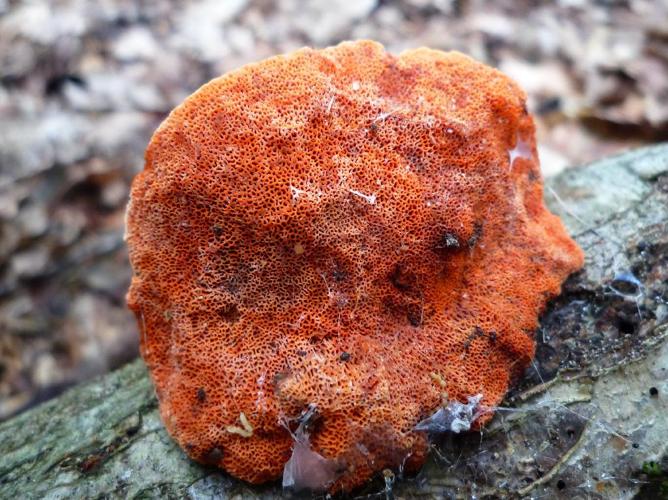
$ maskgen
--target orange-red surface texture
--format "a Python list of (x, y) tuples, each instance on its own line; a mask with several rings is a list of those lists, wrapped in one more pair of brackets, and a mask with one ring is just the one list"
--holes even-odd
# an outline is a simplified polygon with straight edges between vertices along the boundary
[[(375, 42), (359, 41), (321, 50), (304, 49), (240, 68), (204, 85), (171, 113), (155, 133), (147, 149), (144, 170), (134, 180), (127, 216), (127, 238), (134, 275), (127, 299), (140, 324), (142, 353), (154, 381), (166, 429), (191, 457), (255, 484), (280, 478), (297, 442), (315, 467), (333, 466), (320, 476), (326, 484), (311, 486), (335, 492), (351, 490), (384, 469), (416, 470), (425, 460), (429, 437), (414, 427), (435, 412), (445, 400), (465, 402), (469, 396), (482, 395), (481, 406), (496, 406), (534, 356), (534, 333), (547, 300), (559, 293), (563, 279), (583, 265), (583, 253), (566, 232), (560, 220), (545, 208), (532, 118), (528, 115), (523, 91), (505, 75), (462, 54), (421, 48), (393, 56)], [(298, 428), (297, 417), (310, 407), (307, 433)], [(490, 417), (489, 413), (473, 423), (476, 429)]]

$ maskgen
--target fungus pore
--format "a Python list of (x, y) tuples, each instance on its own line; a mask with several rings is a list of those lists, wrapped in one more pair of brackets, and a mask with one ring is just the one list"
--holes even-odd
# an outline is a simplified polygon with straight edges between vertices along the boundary
[[(127, 302), (137, 316), (141, 332), (141, 351), (156, 386), (161, 414), (168, 431), (194, 460), (218, 466), (246, 482), (259, 483), (280, 478), (286, 465), (295, 468), (294, 452), (311, 463), (336, 464), (320, 474), (326, 484), (308, 484), (308, 488), (348, 491), (385, 469), (416, 470), (426, 460), (428, 434), (415, 428), (441, 409), (443, 395), (466, 408), (496, 406), (533, 357), (537, 319), (549, 298), (559, 293), (563, 279), (583, 265), (583, 253), (567, 234), (559, 219), (545, 209), (532, 120), (526, 111), (525, 94), (506, 76), (461, 54), (421, 48), (393, 56), (376, 43), (361, 40), (322, 50), (304, 49), (247, 66), (209, 82), (178, 106), (156, 131), (147, 149), (145, 167), (133, 182), (127, 220), (127, 237), (134, 274)], [(307, 435), (299, 430), (295, 419), (309, 407), (318, 415)], [(475, 430), (491, 416), (486, 413), (471, 424)]]

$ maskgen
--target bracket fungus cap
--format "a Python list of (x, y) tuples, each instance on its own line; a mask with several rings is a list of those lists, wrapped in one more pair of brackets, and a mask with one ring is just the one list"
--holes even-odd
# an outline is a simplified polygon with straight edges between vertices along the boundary
[[(156, 131), (148, 147), (144, 169), (133, 182), (127, 217), (127, 238), (134, 275), (127, 299), (141, 329), (141, 351), (156, 387), (162, 418), (169, 432), (194, 460), (219, 466), (245, 481), (259, 483), (280, 478), (287, 463), (294, 483), (295, 452), (308, 459), (302, 463), (326, 464), (322, 484), (309, 484), (308, 488), (347, 492), (385, 469), (419, 469), (427, 455), (428, 433), (415, 428), (440, 410), (444, 395), (462, 405), (496, 406), (534, 356), (534, 332), (547, 300), (559, 293), (563, 279), (583, 265), (583, 254), (558, 219), (545, 208), (532, 119), (527, 112), (525, 94), (507, 76), (464, 55), (422, 48), (391, 56), (377, 43), (360, 40), (321, 50), (305, 49), (246, 66), (207, 83), (176, 108)], [(295, 444), (297, 418), (307, 408), (317, 409), (317, 419)], [(491, 417), (487, 413), (469, 424), (476, 429)]]

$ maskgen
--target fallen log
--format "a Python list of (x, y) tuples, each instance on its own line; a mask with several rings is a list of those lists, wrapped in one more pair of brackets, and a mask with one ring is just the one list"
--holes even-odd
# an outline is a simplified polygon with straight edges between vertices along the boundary
[[(668, 203), (668, 143), (631, 152), (568, 171), (546, 182), (545, 198), (553, 211), (560, 215), (587, 255), (585, 268), (565, 282), (563, 294), (552, 302), (542, 318), (535, 362), (518, 387), (510, 393), (490, 424), (480, 433), (445, 437), (433, 443), (432, 457), (417, 477), (386, 474), (357, 494), (363, 498), (496, 497), (630, 498), (637, 496), (656, 498), (668, 493)], [(280, 484), (253, 487), (240, 482), (220, 471), (193, 463), (167, 435), (159, 419), (156, 400), (143, 363), (139, 359), (117, 371), (73, 389), (58, 398), (0, 424), (0, 498), (282, 498)]]

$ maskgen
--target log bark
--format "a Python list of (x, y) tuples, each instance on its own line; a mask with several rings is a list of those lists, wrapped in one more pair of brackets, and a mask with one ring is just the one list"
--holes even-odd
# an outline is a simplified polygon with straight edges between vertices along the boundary
[[(560, 215), (586, 253), (586, 267), (567, 281), (561, 296), (552, 302), (542, 318), (535, 363), (482, 433), (445, 437), (434, 443), (432, 456), (417, 478), (396, 477), (392, 484), (378, 480), (357, 494), (366, 497), (425, 498), (464, 497), (623, 498), (668, 496), (668, 241), (668, 143), (621, 155), (568, 171), (546, 182), (545, 198), (553, 211)], [(221, 472), (192, 462), (169, 438), (160, 421), (153, 389), (140, 359), (117, 371), (73, 389), (58, 398), (0, 425), (0, 498), (280, 498), (283, 494), (278, 483), (253, 488)]]

